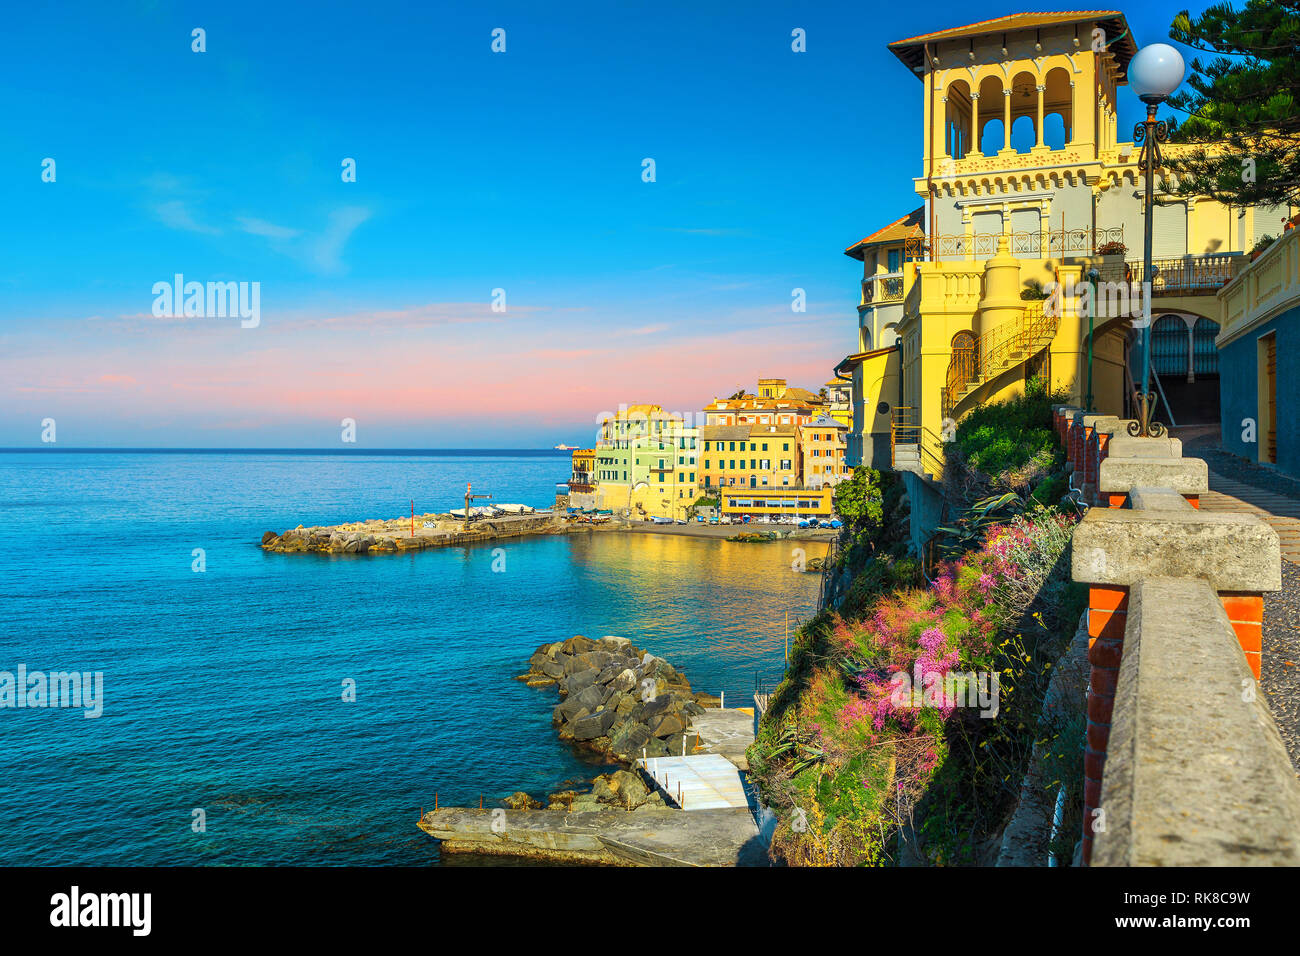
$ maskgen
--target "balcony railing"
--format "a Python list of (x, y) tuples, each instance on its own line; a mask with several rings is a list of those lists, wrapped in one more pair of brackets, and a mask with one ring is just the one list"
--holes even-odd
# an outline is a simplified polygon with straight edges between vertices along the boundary
[[(1152, 284), (1152, 295), (1171, 294), (1193, 294), (1214, 292), (1228, 284), (1248, 263), (1248, 257), (1239, 253), (1229, 253), (1152, 259), (1155, 272)], [(1142, 274), (1143, 260), (1133, 260), (1126, 263), (1126, 276), (1129, 281), (1139, 281)]]
[(861, 305), (868, 305), (895, 302), (901, 302), (903, 298), (903, 277), (900, 272), (870, 277), (862, 281), (862, 294)]
[[(1008, 232), (1010, 254), (1019, 258), (1058, 258), (1068, 255), (1093, 255), (1106, 243), (1123, 241), (1123, 226), (1099, 229), (1085, 228), (1057, 231)], [(917, 259), (990, 258), (997, 253), (998, 241), (1004, 233), (976, 233), (927, 236), (907, 239), (905, 243), (905, 257)]]

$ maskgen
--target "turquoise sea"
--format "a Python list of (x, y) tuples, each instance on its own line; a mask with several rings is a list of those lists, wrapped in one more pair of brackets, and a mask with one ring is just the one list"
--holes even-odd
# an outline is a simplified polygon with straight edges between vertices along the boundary
[[(506, 544), (505, 572), (493, 572), (492, 546), (373, 556), (267, 555), (257, 545), (263, 531), (402, 514), (456, 508), (468, 480), (500, 501), (549, 506), (568, 457), (552, 452), (331, 453), (145, 452), (84, 453), (45, 449), (0, 453), (0, 670), (103, 672), (103, 714), (88, 720), (78, 709), (0, 708), (0, 865), (137, 865), (434, 864), (437, 845), (414, 827), (421, 807), (491, 801), (520, 788), (538, 794), (602, 770), (556, 738), (549, 719), (556, 692), (530, 689), (514, 680), (537, 645), (575, 635), (619, 634), (683, 667), (695, 686), (748, 706), (756, 675), (774, 682), (782, 671), (785, 612), (793, 625), (814, 610), (818, 578), (790, 571), (790, 548), (655, 534), (603, 533), (514, 540)], [(343, 701), (346, 682), (355, 682), (355, 702)], [(192, 569), (201, 548), (206, 570)]]

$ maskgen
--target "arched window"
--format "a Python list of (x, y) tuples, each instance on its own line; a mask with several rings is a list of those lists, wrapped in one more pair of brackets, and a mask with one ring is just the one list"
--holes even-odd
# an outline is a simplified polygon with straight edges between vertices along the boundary
[(962, 159), (970, 150), (971, 146), (974, 102), (971, 97), (969, 84), (964, 80), (958, 80), (949, 85), (946, 94), (946, 112), (944, 136), (946, 154), (954, 159)]
[(1031, 72), (1023, 71), (1015, 75), (1011, 85), (1010, 107), (1011, 119), (1011, 145), (1017, 152), (1026, 153), (1037, 144), (1038, 80)]
[(1002, 81), (996, 76), (990, 75), (984, 77), (979, 86), (979, 96), (974, 128), (974, 139), (981, 153), (990, 157), (1005, 147), (1004, 100)]
[(1026, 115), (1022, 115), (1013, 119), (1011, 138), (1012, 147), (1019, 153), (1028, 153), (1037, 143), (1037, 135), (1035, 125), (1035, 119)]
[(1073, 140), (1073, 97), (1074, 89), (1071, 85), (1069, 72), (1060, 66), (1048, 71), (1045, 78), (1043, 97), (1044, 127), (1044, 144), (1053, 149), (1062, 149)]

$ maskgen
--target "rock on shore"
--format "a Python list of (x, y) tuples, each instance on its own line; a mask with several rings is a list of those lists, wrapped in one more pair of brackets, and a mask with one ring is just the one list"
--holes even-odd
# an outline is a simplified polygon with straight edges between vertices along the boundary
[(613, 636), (594, 640), (578, 635), (561, 642), (542, 645), (530, 658), (528, 672), (518, 677), (532, 687), (556, 685), (563, 700), (552, 711), (561, 739), (572, 740), (619, 761), (631, 762), (644, 756), (681, 755), (691, 717), (718, 703), (712, 695), (694, 693), (685, 675), (666, 661), (635, 647), (627, 639)]

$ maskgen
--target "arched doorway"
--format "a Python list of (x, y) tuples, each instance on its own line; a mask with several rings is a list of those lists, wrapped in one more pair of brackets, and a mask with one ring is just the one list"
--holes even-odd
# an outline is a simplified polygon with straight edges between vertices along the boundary
[(1151, 366), (1153, 375), (1159, 376), (1159, 382), (1173, 417), (1179, 427), (1217, 424), (1219, 420), (1219, 384), (1218, 351), (1214, 343), (1219, 331), (1219, 324), (1207, 318), (1188, 314), (1165, 314), (1153, 320)]

